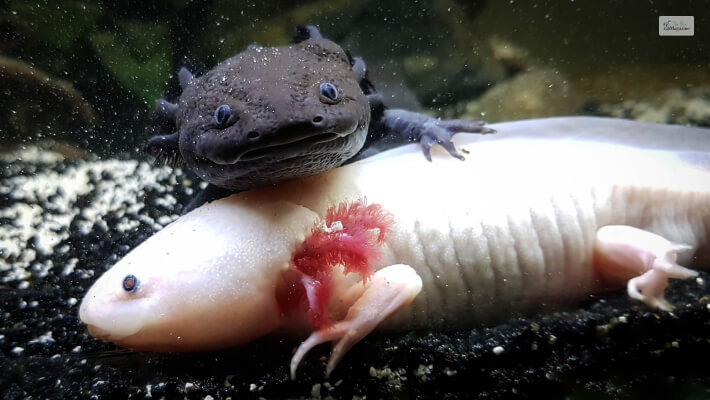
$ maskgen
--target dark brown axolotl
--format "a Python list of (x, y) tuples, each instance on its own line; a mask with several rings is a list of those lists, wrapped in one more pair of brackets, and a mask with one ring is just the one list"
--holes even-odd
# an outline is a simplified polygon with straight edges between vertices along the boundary
[(430, 159), (429, 150), (435, 144), (441, 144), (452, 156), (462, 159), (450, 139), (457, 132), (492, 133), (481, 121), (459, 120), (443, 120), (405, 110), (387, 108), (369, 80), (363, 59), (352, 57), (337, 44), (323, 37), (315, 26), (298, 29), (292, 44), (279, 47), (251, 46), (244, 51), (222, 62), (201, 77), (194, 77), (186, 68), (180, 69), (179, 80), (183, 91), (176, 105), (162, 99), (157, 101), (156, 112), (159, 118), (168, 122), (169, 134), (153, 136), (144, 149), (163, 162), (192, 170), (210, 185), (188, 205), (187, 210), (228, 194), (291, 179), (318, 174), (359, 158), (365, 148), (384, 141), (419, 142), (426, 158)]

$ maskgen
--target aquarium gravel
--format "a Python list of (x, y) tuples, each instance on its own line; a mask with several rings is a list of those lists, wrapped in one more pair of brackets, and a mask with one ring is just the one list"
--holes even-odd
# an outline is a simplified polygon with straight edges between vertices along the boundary
[(0, 394), (3, 399), (46, 398), (370, 398), (594, 398), (705, 397), (709, 394), (710, 314), (706, 272), (696, 280), (673, 282), (668, 298), (677, 307), (673, 313), (657, 312), (628, 299), (623, 291), (591, 297), (577, 309), (526, 316), (512, 316), (497, 325), (450, 331), (383, 332), (369, 336), (347, 355), (328, 381), (323, 376), (329, 346), (321, 346), (301, 364), (296, 382), (289, 379), (288, 363), (301, 338), (266, 338), (241, 348), (198, 354), (164, 354), (131, 352), (91, 338), (77, 316), (78, 308), (85, 291), (107, 268), (156, 231), (175, 219), (200, 185), (191, 176), (143, 161), (114, 159), (65, 162), (60, 155), (30, 148), (0, 157), (0, 296), (2, 303), (0, 326)]

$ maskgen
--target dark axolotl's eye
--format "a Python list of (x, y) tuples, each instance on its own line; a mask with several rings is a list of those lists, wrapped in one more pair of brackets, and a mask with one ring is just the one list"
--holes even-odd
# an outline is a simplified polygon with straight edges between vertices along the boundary
[(229, 120), (232, 114), (231, 108), (228, 105), (224, 104), (216, 108), (214, 116), (215, 122), (219, 127), (225, 127)]
[(122, 284), (123, 289), (128, 293), (133, 293), (138, 289), (139, 285), (139, 281), (137, 277), (131, 274), (129, 274), (124, 277)]
[(320, 100), (324, 103), (330, 104), (334, 104), (340, 101), (340, 99), (338, 95), (338, 91), (337, 87), (333, 84), (329, 82), (325, 82), (320, 85)]

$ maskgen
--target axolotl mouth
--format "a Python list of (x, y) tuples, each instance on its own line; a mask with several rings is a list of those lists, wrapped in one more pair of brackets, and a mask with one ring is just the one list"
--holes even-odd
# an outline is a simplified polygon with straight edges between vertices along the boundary
[[(367, 133), (363, 131), (366, 124), (356, 118), (333, 118), (326, 123), (322, 115), (318, 115), (311, 121), (290, 121), (282, 126), (274, 128), (266, 126), (247, 131), (248, 127), (228, 128), (224, 130), (208, 129), (191, 140), (186, 136), (181, 142), (180, 147), (184, 157), (189, 160), (191, 154), (196, 158), (203, 158), (216, 165), (232, 165), (242, 162), (265, 158), (272, 162), (309, 154), (327, 154), (331, 151), (348, 152), (359, 149), (365, 142), (348, 140), (351, 135), (359, 136)], [(354, 145), (358, 145), (358, 149), (352, 149)]]
[[(96, 294), (97, 289), (89, 290), (88, 297), (93, 301), (83, 301), (80, 307), (79, 315), (82, 320), (87, 326), (88, 331), (92, 336), (109, 341), (119, 341), (134, 334), (139, 331), (144, 320), (140, 307), (134, 307), (135, 301), (128, 304), (119, 302), (114, 303), (114, 299), (103, 299)], [(116, 312), (116, 307), (124, 309), (125, 311)]]
[(193, 168), (194, 172), (203, 179), (212, 184), (229, 190), (238, 191), (246, 190), (256, 186), (268, 185), (291, 179), (318, 174), (339, 166), (352, 157), (361, 149), (367, 136), (367, 128), (359, 127), (347, 135), (330, 132), (322, 133), (286, 142), (268, 143), (257, 147), (253, 146), (230, 156), (195, 157)]
[(301, 139), (290, 142), (264, 146), (260, 148), (250, 149), (239, 155), (232, 164), (245, 161), (252, 161), (266, 157), (277, 158), (278, 161), (296, 156), (308, 151), (313, 151), (317, 145), (330, 142), (348, 136), (340, 134), (327, 132), (310, 137), (305, 139)]
[(125, 336), (117, 336), (113, 334), (108, 330), (100, 328), (96, 325), (87, 324), (87, 330), (91, 336), (107, 341), (111, 341), (115, 340), (120, 339)]

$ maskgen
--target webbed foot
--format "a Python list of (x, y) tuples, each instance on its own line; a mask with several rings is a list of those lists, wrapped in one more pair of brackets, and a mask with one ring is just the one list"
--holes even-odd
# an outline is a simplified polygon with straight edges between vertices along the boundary
[(398, 310), (409, 305), (414, 298), (418, 295), (422, 287), (422, 281), (418, 274), (408, 265), (399, 264), (386, 267), (376, 272), (368, 282), (364, 291), (349, 309), (345, 319), (331, 326), (320, 329), (314, 332), (301, 344), (292, 358), (290, 365), (291, 378), (295, 379), (296, 370), (300, 362), (307, 352), (317, 345), (329, 341), (337, 341), (331, 352), (326, 369), (327, 378), (338, 363), (351, 347), (362, 339), (378, 326), (385, 319)]
[(696, 277), (699, 273), (681, 266), (676, 263), (678, 253), (683, 251), (692, 250), (692, 246), (674, 243), (656, 234), (629, 226), (617, 225), (601, 227), (597, 233), (595, 248), (595, 265), (606, 279), (617, 280), (629, 279), (627, 283), (627, 292), (631, 298), (642, 301), (652, 307), (667, 311), (672, 311), (673, 307), (664, 297), (669, 278), (684, 279)]
[(471, 120), (443, 120), (404, 110), (393, 109), (384, 111), (383, 122), (389, 130), (397, 133), (410, 141), (418, 141), (427, 160), (431, 161), (431, 149), (435, 144), (439, 144), (452, 156), (463, 161), (465, 157), (458, 152), (452, 140), (453, 136), (458, 133), (490, 134), (497, 132), (493, 129), (486, 127), (484, 122)]

